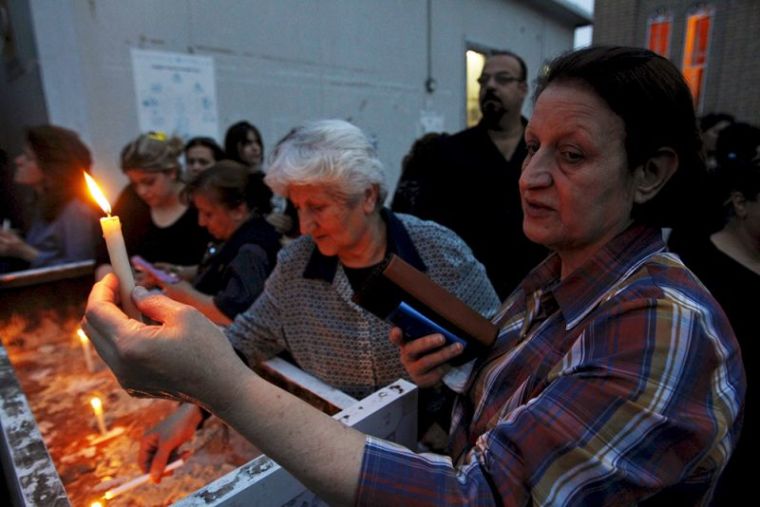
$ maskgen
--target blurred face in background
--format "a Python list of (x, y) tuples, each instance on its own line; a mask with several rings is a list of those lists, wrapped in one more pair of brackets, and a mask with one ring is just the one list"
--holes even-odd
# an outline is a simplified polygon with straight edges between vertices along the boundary
[(139, 197), (151, 208), (158, 207), (168, 204), (174, 199), (178, 192), (176, 171), (172, 170), (162, 171), (147, 171), (139, 169), (130, 169), (125, 172)]
[(44, 180), (44, 174), (38, 164), (38, 161), (36, 156), (29, 146), (25, 146), (23, 152), (15, 158), (16, 170), (14, 179), (16, 183), (32, 186), (40, 186)]
[(527, 92), (527, 86), (518, 60), (508, 55), (495, 55), (488, 58), (478, 80), (480, 85), (479, 100), (484, 123), (490, 128), (497, 128), (503, 116), (511, 114), (519, 114)]
[(208, 168), (216, 162), (212, 150), (206, 146), (200, 145), (191, 146), (185, 153), (187, 177), (191, 179), (201, 172)]
[(734, 221), (736, 219), (747, 239), (747, 243), (753, 244), (756, 252), (760, 252), (760, 192), (752, 198), (745, 197), (741, 192), (734, 192), (730, 195), (735, 215)]
[(261, 142), (256, 135), (254, 131), (248, 130), (246, 137), (246, 140), (238, 144), (238, 150), (241, 160), (248, 165), (254, 167), (260, 166), (262, 162), (262, 151)]
[(249, 215), (248, 209), (244, 203), (234, 208), (230, 208), (213, 198), (213, 192), (193, 192), (192, 199), (194, 205), (198, 211), (198, 219), (199, 225), (207, 229), (208, 231), (215, 239), (225, 241), (230, 238), (240, 225), (246, 221)]

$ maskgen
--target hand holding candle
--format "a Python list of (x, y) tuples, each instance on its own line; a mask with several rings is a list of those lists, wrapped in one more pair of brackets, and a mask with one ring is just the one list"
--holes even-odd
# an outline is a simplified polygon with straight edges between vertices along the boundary
[(108, 216), (100, 219), (100, 223), (103, 231), (111, 264), (120, 284), (120, 292), (122, 308), (127, 315), (136, 320), (141, 320), (141, 315), (131, 299), (131, 293), (135, 285), (134, 279), (121, 230), (121, 224), (118, 216), (111, 216), (111, 209), (109, 203), (95, 181), (85, 171), (84, 175), (91, 194), (98, 204)]

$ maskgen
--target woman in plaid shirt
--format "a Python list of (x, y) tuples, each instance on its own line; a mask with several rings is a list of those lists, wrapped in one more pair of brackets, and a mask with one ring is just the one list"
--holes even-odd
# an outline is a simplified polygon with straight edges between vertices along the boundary
[[(151, 318), (166, 323), (163, 332), (128, 320), (113, 304), (117, 281), (110, 277), (93, 289), (84, 328), (124, 386), (152, 395), (194, 399), (231, 424), (306, 485), (330, 503), (373, 505), (625, 505), (641, 503), (707, 504), (740, 431), (745, 383), (739, 348), (723, 311), (692, 273), (663, 248), (659, 227), (674, 217), (693, 180), (704, 167), (691, 96), (678, 70), (668, 61), (647, 50), (628, 48), (589, 48), (560, 57), (551, 64), (538, 89), (534, 113), (525, 132), (529, 152), (520, 181), (526, 235), (556, 252), (526, 277), (495, 318), (502, 332), (491, 350), (475, 366), (454, 407), (449, 455), (418, 454), (349, 429), (267, 383), (238, 363), (231, 348), (198, 315), (163, 298), (135, 293), (139, 308)], [(403, 344), (397, 330), (391, 339), (400, 345), (402, 361), (419, 385), (433, 385), (442, 379), (446, 361), (458, 353), (457, 346), (443, 347), (441, 336), (433, 335)]]

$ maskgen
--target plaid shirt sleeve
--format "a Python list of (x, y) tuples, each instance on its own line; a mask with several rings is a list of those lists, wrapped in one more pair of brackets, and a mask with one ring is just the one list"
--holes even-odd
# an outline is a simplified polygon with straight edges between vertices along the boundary
[(527, 376), (524, 382), (505, 393), (498, 370), (484, 384), (483, 404), (475, 406), (476, 419), (468, 423), (466, 452), (455, 466), (449, 457), (422, 455), (370, 437), (365, 447), (357, 499), (359, 505), (529, 505), (630, 505), (641, 501), (666, 488), (676, 486), (678, 503), (693, 505), (705, 503), (738, 435), (737, 419), (744, 394), (741, 360), (724, 318), (713, 319), (715, 307), (679, 292), (652, 297), (650, 293), (617, 301), (589, 318), (570, 344), (536, 344), (537, 333), (505, 354), (501, 362), (524, 361), (530, 351), (552, 359), (547, 375)]

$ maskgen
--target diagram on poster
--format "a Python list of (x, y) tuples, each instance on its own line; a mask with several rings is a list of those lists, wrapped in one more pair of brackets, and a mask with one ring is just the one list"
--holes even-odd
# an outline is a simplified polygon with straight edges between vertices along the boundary
[(141, 132), (160, 131), (186, 139), (190, 137), (203, 135), (218, 138), (218, 119), (213, 58), (209, 57), (167, 52), (136, 49), (132, 48), (131, 53), (137, 102), (139, 124)]

